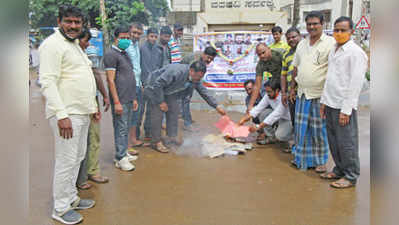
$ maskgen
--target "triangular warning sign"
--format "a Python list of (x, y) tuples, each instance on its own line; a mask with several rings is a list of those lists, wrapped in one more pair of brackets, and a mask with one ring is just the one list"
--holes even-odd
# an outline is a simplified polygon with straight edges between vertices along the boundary
[(365, 16), (362, 16), (358, 23), (357, 22), (356, 29), (369, 29), (371, 28), (370, 25), (367, 20)]

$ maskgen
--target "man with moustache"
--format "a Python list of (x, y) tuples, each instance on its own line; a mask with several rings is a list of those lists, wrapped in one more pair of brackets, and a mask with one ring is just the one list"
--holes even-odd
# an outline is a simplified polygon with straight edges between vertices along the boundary
[(133, 111), (132, 120), (130, 125), (129, 138), (129, 146), (128, 150), (131, 155), (137, 155), (138, 151), (133, 148), (143, 146), (143, 142), (139, 140), (140, 133), (139, 120), (140, 113), (143, 102), (142, 96), (141, 67), (141, 63), (140, 65), (141, 60), (139, 42), (140, 37), (143, 33), (143, 28), (142, 24), (138, 23), (132, 23), (130, 26), (129, 31), (131, 43), (129, 47), (126, 50), (127, 53), (132, 63), (133, 67), (133, 71), (135, 76), (136, 82), (136, 95), (138, 107), (138, 111)]
[(325, 120), (320, 117), (320, 98), (322, 94), (328, 67), (328, 55), (333, 48), (335, 43), (335, 39), (323, 33), (324, 15), (318, 11), (312, 11), (305, 18), (307, 30), (310, 35), (298, 44), (294, 58), (293, 63), (294, 68), (291, 81), (290, 96), (291, 101), (296, 100), (295, 121), (295, 145), (292, 151), (294, 158), (292, 162), (297, 168), (305, 170), (308, 168), (315, 168), (315, 172), (322, 173), (326, 171), (325, 165), (328, 159), (329, 150)]
[[(141, 60), (141, 81), (144, 87), (147, 82), (150, 73), (163, 67), (163, 63), (164, 57), (164, 48), (157, 43), (158, 35), (158, 30), (155, 28), (149, 28), (146, 33), (146, 40), (140, 48)], [(140, 108), (140, 116), (138, 126), (140, 129), (143, 117), (145, 111), (144, 132), (144, 141), (151, 141), (151, 119), (150, 121), (151, 109), (149, 99), (145, 96), (143, 96), (143, 104)]]
[[(274, 50), (270, 49), (267, 45), (263, 43), (259, 43), (256, 47), (256, 52), (259, 58), (256, 68), (256, 76), (255, 83), (249, 103), (247, 107), (247, 115), (251, 111), (261, 91), (265, 91), (261, 89), (263, 83), (269, 80), (276, 80), (280, 81), (281, 72), (282, 66), (282, 57), (280, 53)], [(267, 137), (263, 140), (259, 140), (258, 144), (269, 144), (275, 141), (271, 137)]]
[(96, 85), (94, 76), (91, 67), (91, 63), (84, 51), (81, 48), (77, 39), (81, 34), (84, 21), (84, 15), (80, 9), (71, 5), (63, 5), (59, 7), (59, 12), (57, 20), (59, 29), (54, 33), (44, 40), (39, 49), (40, 55), (40, 74), (41, 90), (46, 99), (46, 117), (49, 121), (52, 129), (55, 140), (55, 159), (53, 189), (54, 208), (52, 214), (52, 218), (66, 224), (76, 224), (83, 220), (83, 217), (75, 210), (91, 208), (95, 205), (95, 201), (88, 199), (80, 199), (76, 185), (80, 164), (84, 158), (86, 153), (88, 130), (90, 122), (90, 115), (98, 112), (98, 107), (95, 100), (96, 94)]
[[(294, 128), (295, 108), (295, 100), (291, 101), (288, 101), (288, 93), (290, 85), (292, 79), (292, 75), (294, 68), (292, 64), (293, 59), (296, 51), (297, 46), (301, 39), (300, 33), (298, 29), (294, 27), (291, 28), (286, 31), (286, 38), (290, 47), (290, 49), (284, 54), (282, 63), (281, 80), (281, 88), (282, 102), (284, 106), (288, 106), (290, 113), (292, 125)], [(289, 147), (283, 150), (287, 153), (291, 152), (292, 147), (295, 142), (291, 142)]]

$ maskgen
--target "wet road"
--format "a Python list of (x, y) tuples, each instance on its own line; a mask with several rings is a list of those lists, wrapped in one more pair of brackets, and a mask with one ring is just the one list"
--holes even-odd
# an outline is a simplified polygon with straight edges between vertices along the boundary
[[(96, 207), (81, 212), (84, 217), (82, 224), (93, 225), (227, 225), (363, 225), (369, 224), (369, 126), (370, 114), (368, 109), (362, 109), (359, 113), (361, 176), (356, 188), (344, 190), (336, 190), (329, 187), (329, 182), (319, 179), (314, 171), (299, 171), (290, 166), (290, 155), (281, 152), (278, 145), (271, 145), (267, 147), (259, 147), (245, 155), (210, 159), (159, 153), (147, 148), (139, 148), (140, 156), (136, 163), (136, 172), (122, 172), (115, 168), (112, 161), (114, 151), (112, 126), (110, 113), (105, 113), (101, 122), (101, 165), (102, 173), (110, 178), (110, 184), (94, 184), (90, 190), (80, 192), (80, 196), (84, 198), (90, 197), (96, 200)], [(52, 182), (54, 159), (52, 134), (44, 114), (43, 100), (36, 86), (32, 83), (30, 104), (31, 140), (30, 163), (30, 224), (40, 225), (59, 224), (50, 218), (52, 206)], [(218, 120), (218, 115), (214, 112), (195, 111), (193, 115), (195, 122), (210, 132), (217, 132), (212, 124)], [(234, 120), (240, 118), (240, 113), (231, 113), (230, 115)], [(330, 157), (329, 169), (334, 165)]]

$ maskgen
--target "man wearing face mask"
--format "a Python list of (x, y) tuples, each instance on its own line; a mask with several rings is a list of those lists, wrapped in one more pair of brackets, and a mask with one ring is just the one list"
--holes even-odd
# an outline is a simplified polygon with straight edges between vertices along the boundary
[[(259, 125), (258, 127), (250, 127), (250, 132), (256, 132), (263, 131), (269, 139), (274, 140), (276, 139), (280, 141), (285, 142), (292, 140), (293, 129), (288, 108), (282, 104), (280, 90), (280, 85), (279, 80), (268, 80), (264, 85), (266, 91), (266, 95), (262, 99), (252, 110), (239, 121), (239, 125), (242, 125), (246, 122), (252, 118), (255, 118), (263, 114), (262, 116), (264, 119)], [(277, 122), (277, 130), (272, 126)]]
[(98, 111), (98, 107), (95, 100), (96, 94), (96, 85), (94, 76), (91, 67), (91, 63), (84, 51), (80, 48), (78, 38), (81, 33), (84, 20), (84, 16), (81, 10), (75, 6), (67, 5), (62, 5), (59, 9), (59, 14), (57, 20), (59, 29), (54, 33), (44, 40), (39, 49), (40, 59), (40, 75), (41, 89), (42, 93), (46, 99), (46, 116), (53, 131), (55, 146), (55, 159), (53, 189), (54, 207), (52, 218), (66, 224), (76, 224), (83, 220), (83, 217), (74, 210), (91, 208), (95, 205), (95, 201), (88, 199), (80, 199), (75, 185), (77, 180), (80, 164), (84, 158), (86, 153), (88, 130), (90, 122), (90, 116)]
[[(149, 83), (145, 90), (145, 95), (151, 100), (152, 147), (153, 149), (162, 153), (170, 152), (161, 141), (161, 127), (163, 112), (166, 112), (166, 132), (167, 136), (163, 142), (167, 145), (172, 144), (179, 145), (182, 143), (177, 139), (178, 127), (178, 113), (179, 109), (177, 100), (183, 96), (191, 93), (194, 86), (198, 84), (206, 72), (206, 64), (201, 61), (194, 61), (191, 65), (181, 64), (171, 64), (151, 73), (149, 79), (152, 80), (151, 76), (156, 77), (153, 82)], [(226, 114), (222, 107), (215, 102), (211, 101), (206, 102), (212, 107), (215, 108), (220, 115), (224, 115)]]
[(118, 168), (124, 171), (130, 171), (135, 169), (135, 166), (130, 162), (137, 159), (137, 156), (130, 155), (127, 150), (128, 148), (128, 134), (132, 119), (133, 111), (137, 111), (138, 106), (136, 98), (136, 82), (132, 63), (126, 51), (131, 43), (129, 32), (129, 28), (121, 26), (115, 29), (114, 34), (114, 43), (104, 56), (104, 65), (106, 73), (110, 96), (113, 122), (114, 128), (115, 149), (116, 149), (114, 160), (116, 168)]
[(333, 35), (337, 43), (334, 49), (330, 52), (327, 76), (321, 100), (320, 114), (322, 118), (326, 118), (328, 141), (332, 156), (335, 163), (334, 169), (330, 172), (322, 174), (320, 178), (329, 179), (340, 179), (330, 184), (333, 188), (347, 188), (355, 185), (360, 174), (357, 114), (357, 108), (359, 96), (361, 91), (367, 69), (368, 58), (364, 51), (350, 38), (353, 33), (353, 21), (348, 17), (343, 16), (337, 19), (334, 24), (334, 31)]
[(310, 35), (298, 44), (293, 61), (294, 70), (292, 76), (290, 92), (290, 101), (296, 101), (295, 120), (295, 146), (292, 150), (294, 157), (293, 163), (298, 168), (305, 170), (308, 168), (315, 168), (316, 173), (322, 173), (326, 171), (326, 165), (328, 158), (329, 150), (327, 136), (325, 120), (320, 117), (320, 99), (323, 89), (328, 67), (328, 56), (335, 43), (335, 39), (323, 33), (324, 15), (318, 11), (312, 11), (305, 18), (307, 30)]

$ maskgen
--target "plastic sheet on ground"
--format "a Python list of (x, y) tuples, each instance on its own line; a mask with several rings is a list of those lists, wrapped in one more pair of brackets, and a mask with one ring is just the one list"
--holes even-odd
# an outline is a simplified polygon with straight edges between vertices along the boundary
[(252, 144), (234, 143), (226, 141), (223, 135), (219, 135), (209, 134), (202, 139), (201, 143), (201, 147), (202, 155), (207, 156), (211, 158), (213, 158), (224, 155), (232, 155), (245, 154), (248, 150), (252, 150)]
[(249, 127), (247, 126), (240, 126), (235, 123), (227, 116), (224, 116), (220, 118), (220, 119), (215, 125), (221, 132), (223, 135), (224, 136), (233, 138), (237, 138), (248, 137), (249, 133)]

